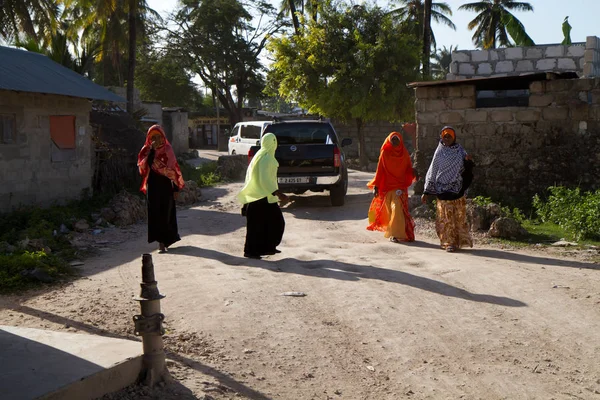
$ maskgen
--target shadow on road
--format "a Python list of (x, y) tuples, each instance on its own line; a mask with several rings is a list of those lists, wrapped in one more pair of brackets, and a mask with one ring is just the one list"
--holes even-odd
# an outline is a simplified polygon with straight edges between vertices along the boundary
[(271, 261), (267, 259), (259, 260), (249, 259), (223, 253), (218, 251), (190, 246), (184, 246), (172, 249), (174, 254), (182, 254), (216, 260), (229, 265), (239, 265), (262, 268), (273, 271), (309, 276), (350, 281), (358, 281), (362, 279), (372, 279), (404, 285), (450, 297), (460, 298), (471, 301), (495, 304), (508, 307), (523, 307), (527, 305), (519, 300), (497, 296), (473, 293), (442, 282), (401, 271), (382, 268), (366, 265), (351, 264), (332, 260), (317, 260), (305, 261), (288, 258)]
[(593, 263), (557, 259), (521, 254), (513, 252), (490, 249), (468, 249), (463, 252), (467, 254), (487, 258), (491, 258), (512, 261), (522, 263), (535, 264), (547, 266), (555, 266), (577, 268), (597, 270), (600, 270), (600, 265)]
[[(167, 358), (169, 359), (180, 362), (204, 374), (211, 376), (228, 389), (235, 392), (252, 399), (263, 400), (270, 400), (270, 398), (255, 390), (237, 381), (227, 374), (213, 368), (183, 354), (171, 351), (166, 348)], [(81, 331), (100, 336), (130, 340), (139, 341), (141, 347), (141, 341), (138, 337), (133, 337), (112, 332), (78, 321), (58, 315), (18, 304), (9, 304), (6, 307), (15, 311), (55, 323), (63, 325), (67, 325)], [(188, 388), (176, 381), (170, 384), (172, 390), (177, 391), (181, 399), (197, 399)]]

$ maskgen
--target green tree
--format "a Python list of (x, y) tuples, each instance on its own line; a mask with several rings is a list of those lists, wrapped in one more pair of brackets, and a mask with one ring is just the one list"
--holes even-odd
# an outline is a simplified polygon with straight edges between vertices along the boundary
[(10, 41), (18, 40), (20, 34), (38, 41), (49, 38), (51, 33), (55, 30), (57, 17), (59, 10), (58, 2), (54, 0), (2, 0), (0, 3), (0, 37)]
[(569, 16), (565, 17), (564, 21), (562, 25), (562, 30), (564, 37), (563, 41), (562, 42), (563, 45), (571, 45), (572, 43), (570, 34), (572, 29), (571, 25), (569, 24), (568, 20)]
[(436, 79), (445, 79), (450, 72), (450, 65), (452, 61), (451, 53), (457, 50), (457, 46), (452, 46), (451, 44), (450, 48), (446, 48), (444, 45), (443, 48), (438, 50), (433, 56), (434, 61), (432, 64), (431, 72), (433, 77)]
[(160, 101), (164, 107), (172, 107), (181, 106), (191, 110), (197, 110), (203, 106), (203, 97), (197, 86), (191, 81), (191, 76), (176, 59), (167, 54), (163, 55), (155, 51), (150, 51), (146, 52), (141, 52), (138, 56), (140, 62), (136, 68), (135, 85), (139, 90), (141, 98), (148, 101)]
[(518, 2), (510, 0), (483, 0), (478, 2), (465, 4), (459, 7), (459, 10), (473, 11), (479, 13), (468, 25), (468, 30), (475, 30), (472, 39), (476, 46), (485, 49), (491, 49), (500, 46), (512, 46), (509, 35), (517, 46), (530, 46), (535, 45), (533, 41), (528, 35), (523, 25), (510, 11), (533, 11), (532, 4), (525, 2)]
[[(255, 2), (245, 7), (239, 0), (183, 0), (172, 21), (177, 27), (167, 36), (168, 46), (182, 64), (193, 73), (199, 75), (206, 87), (214, 89), (222, 106), (228, 112), (232, 124), (241, 120), (244, 100), (250, 97), (260, 95), (264, 86), (264, 80), (261, 74), (263, 67), (259, 58), (268, 38), (283, 26), (283, 21), (279, 19), (277, 11), (268, 2)], [(261, 22), (256, 26), (250, 25), (254, 17)]]
[(413, 37), (405, 35), (389, 15), (379, 8), (366, 5), (347, 7), (326, 2), (322, 5), (319, 22), (309, 21), (301, 35), (273, 39), (268, 46), (274, 57), (268, 85), (272, 95), (278, 94), (290, 102), (296, 102), (310, 112), (354, 122), (358, 129), (360, 159), (363, 166), (368, 163), (362, 128), (365, 122), (380, 120), (394, 121), (412, 117), (413, 111), (413, 96), (405, 85), (417, 78), (420, 59), (420, 42)]

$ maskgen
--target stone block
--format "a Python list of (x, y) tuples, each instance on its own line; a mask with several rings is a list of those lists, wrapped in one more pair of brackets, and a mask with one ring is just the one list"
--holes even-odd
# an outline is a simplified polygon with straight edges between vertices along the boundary
[(590, 36), (586, 37), (586, 49), (599, 49), (600, 47), (600, 40), (598, 37), (594, 36)]
[(477, 72), (478, 75), (490, 75), (493, 73), (493, 69), (492, 64), (488, 63), (483, 63), (478, 65)]
[(501, 61), (496, 64), (495, 72), (498, 73), (510, 73), (514, 72), (514, 67), (512, 61)]
[(565, 54), (565, 47), (567, 47), (562, 45), (558, 45), (556, 46), (550, 46), (546, 48), (545, 56), (546, 58), (550, 58), (563, 57)]
[(585, 46), (581, 45), (572, 45), (568, 47), (567, 52), (567, 56), (572, 57), (583, 57), (585, 53)]
[(525, 56), (526, 59), (537, 60), (538, 60), (543, 58), (543, 49), (538, 47), (532, 47), (526, 49)]
[(505, 49), (505, 53), (507, 61), (508, 60), (519, 60), (523, 59), (523, 48), (521, 47), (516, 47), (510, 48), (510, 47)]
[(455, 85), (449, 87), (449, 97), (455, 98), (459, 98), (462, 97), (462, 93), (461, 86), (457, 85)]
[(530, 84), (530, 93), (541, 93), (545, 92), (545, 82), (543, 81), (535, 81)]
[(558, 79), (554, 79), (556, 80), (551, 80), (546, 82), (546, 90), (549, 92), (555, 92), (566, 91), (570, 89), (571, 88), (571, 84), (570, 80)]
[(463, 97), (475, 97), (475, 91), (476, 93), (475, 86), (473, 85), (465, 85), (461, 87)]
[(471, 61), (470, 54), (468, 51), (456, 51), (452, 53), (451, 58), (453, 62), (458, 62), (460, 63), (465, 62), (469, 62)]
[(475, 62), (479, 62), (488, 61), (489, 57), (489, 52), (486, 50), (473, 50), (475, 51), (471, 51), (471, 61)]
[(547, 107), (542, 110), (542, 115), (544, 120), (550, 121), (567, 120), (569, 116), (569, 109), (565, 107)]
[(598, 50), (592, 49), (588, 49), (585, 51), (584, 58), (585, 62), (592, 63), (596, 63), (600, 62), (600, 53)]
[(429, 100), (425, 102), (425, 111), (444, 111), (448, 109), (449, 108), (445, 100), (441, 99), (429, 99)]
[(520, 122), (538, 122), (541, 117), (541, 111), (532, 109), (528, 109), (526, 110), (517, 111), (516, 116), (516, 120)]
[(454, 73), (450, 73), (446, 75), (446, 80), (456, 80), (458, 79), (456, 75)]
[(490, 50), (489, 53), (489, 57), (490, 61), (498, 61), (499, 59), (499, 52), (496, 50)]
[(589, 113), (590, 119), (596, 121), (600, 121), (600, 105), (592, 105), (590, 106), (589, 107)]
[(529, 106), (532, 107), (546, 107), (550, 105), (554, 101), (554, 97), (550, 94), (543, 94), (539, 95), (535, 94), (537, 95), (530, 95), (529, 100)]
[(536, 63), (536, 69), (541, 71), (545, 71), (554, 70), (556, 67), (557, 60), (549, 58), (550, 59), (546, 59), (538, 60)]
[(590, 114), (589, 109), (589, 105), (587, 104), (571, 104), (569, 107), (570, 111), (569, 115), (572, 120), (579, 121), (584, 121), (588, 119)]
[(427, 101), (424, 99), (417, 99), (414, 104), (415, 110), (417, 112), (421, 112), (426, 111), (426, 105)]
[(475, 68), (472, 64), (466, 63), (460, 63), (459, 66), (459, 74), (464, 76), (467, 75), (474, 75), (475, 73)]
[(579, 57), (578, 66), (580, 71), (583, 71), (584, 70), (585, 60), (582, 56), (580, 59)]
[(439, 114), (439, 119), (440, 123), (445, 124), (453, 124), (462, 123), (464, 119), (463, 117), (463, 113), (454, 111), (452, 112), (443, 112)]
[(514, 116), (512, 110), (495, 110), (490, 112), (490, 117), (493, 122), (509, 122), (513, 121)]
[(582, 91), (588, 91), (593, 89), (595, 83), (594, 79), (590, 79), (582, 78), (580, 79), (575, 80), (574, 79), (572, 88), (573, 90)]
[(440, 122), (439, 119), (439, 113), (435, 112), (420, 112), (422, 113), (417, 113), (417, 122), (420, 124), (436, 124)]
[(517, 72), (533, 72), (534, 70), (533, 61), (529, 60), (520, 60), (522, 61), (518, 61), (516, 69)]
[(458, 72), (458, 63), (456, 62), (451, 62), (450, 67), (450, 73), (453, 74), (457, 74)]
[(427, 99), (429, 96), (429, 88), (425, 87), (417, 87), (415, 91), (415, 95), (417, 99)]
[(572, 58), (560, 58), (562, 59), (558, 59), (557, 65), (558, 69), (567, 70), (577, 70), (577, 66), (575, 62)]
[(452, 100), (452, 109), (457, 110), (467, 109), (471, 109), (475, 108), (475, 98), (471, 97), (469, 98), (464, 98), (456, 99)]
[(465, 116), (465, 122), (469, 123), (482, 122), (486, 122), (488, 114), (487, 111), (483, 110), (467, 110)]

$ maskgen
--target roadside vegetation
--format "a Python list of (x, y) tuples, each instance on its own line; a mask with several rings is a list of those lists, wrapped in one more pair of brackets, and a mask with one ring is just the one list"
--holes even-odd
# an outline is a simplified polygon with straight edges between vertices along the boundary
[(213, 186), (223, 181), (222, 178), (217, 172), (217, 162), (208, 162), (195, 167), (180, 159), (179, 163), (182, 174), (185, 181), (191, 180), (196, 182), (199, 187), (206, 187)]

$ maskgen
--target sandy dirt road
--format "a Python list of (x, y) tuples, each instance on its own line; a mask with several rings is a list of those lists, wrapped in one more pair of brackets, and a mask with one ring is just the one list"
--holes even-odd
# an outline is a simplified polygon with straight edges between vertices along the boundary
[[(481, 246), (451, 254), (441, 251), (430, 229), (420, 226), (415, 244), (392, 244), (380, 233), (365, 231), (366, 215), (371, 196), (364, 186), (371, 175), (353, 171), (346, 206), (330, 208), (327, 195), (297, 196), (285, 207), (286, 229), (281, 254), (258, 261), (242, 258), (245, 226), (234, 198), (241, 184), (230, 184), (205, 191), (205, 202), (178, 213), (182, 240), (167, 254), (157, 254), (153, 245), (146, 244), (144, 224), (131, 227), (99, 256), (86, 260), (82, 278), (55, 289), (0, 298), (0, 323), (132, 338), (131, 316), (139, 311), (130, 298), (139, 291), (141, 253), (153, 253), (159, 289), (168, 297), (161, 303), (167, 320), (168, 367), (177, 381), (165, 388), (153, 390), (130, 388), (107, 399), (233, 398), (278, 399), (600, 399), (600, 272), (598, 264), (556, 258), (544, 252), (521, 252)], [(304, 292), (306, 297), (285, 297), (282, 292)]]

